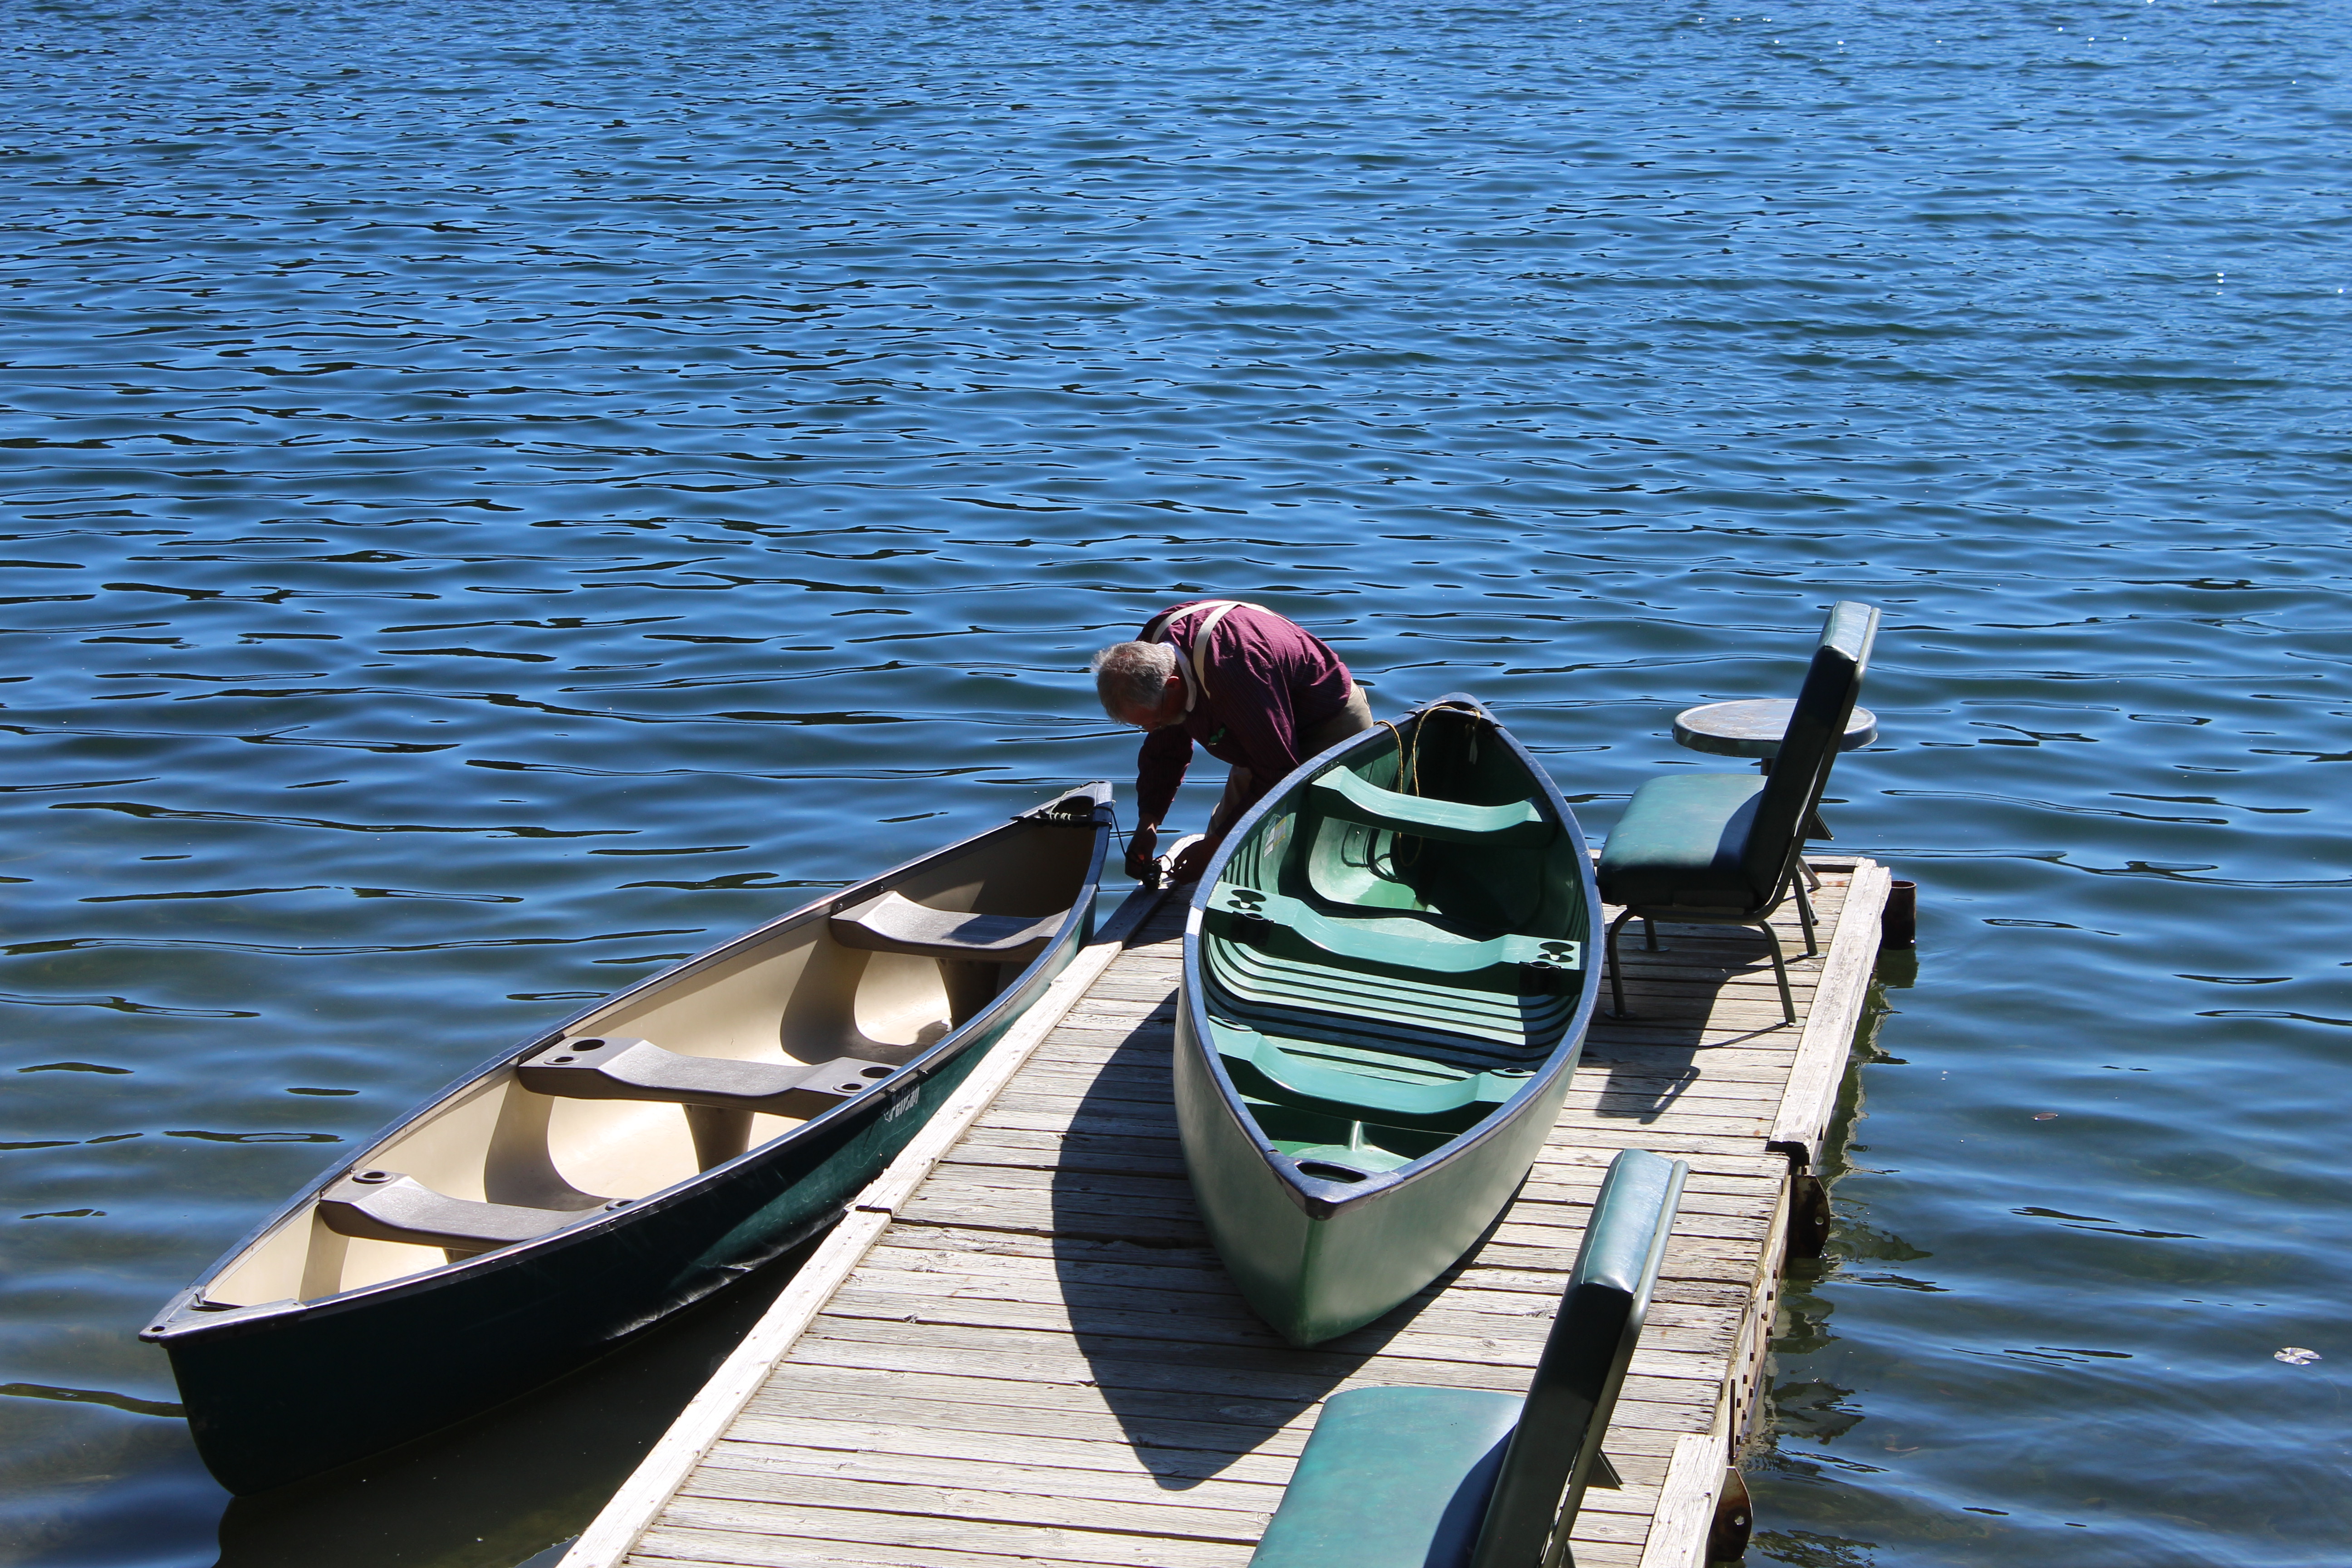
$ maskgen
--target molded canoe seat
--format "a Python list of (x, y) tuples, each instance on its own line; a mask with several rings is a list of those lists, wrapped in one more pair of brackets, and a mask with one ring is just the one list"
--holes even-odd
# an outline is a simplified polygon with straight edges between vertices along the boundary
[(1467, 1130), (1493, 1111), (1528, 1081), (1526, 1073), (1476, 1073), (1430, 1081), (1371, 1076), (1326, 1065), (1290, 1052), (1256, 1031), (1233, 1028), (1221, 1031), (1218, 1047), (1227, 1071), (1243, 1095), (1343, 1118), (1389, 1124), (1407, 1124), (1451, 1132)]
[(940, 910), (913, 902), (892, 891), (829, 917), (828, 930), (835, 942), (847, 948), (1001, 964), (1026, 964), (1035, 958), (1066, 917), (1060, 912), (1039, 918), (962, 913)]
[(1769, 781), (1755, 774), (1684, 773), (1651, 780), (1638, 789), (1608, 839), (1596, 871), (1604, 900), (1617, 905), (1748, 909), (1766, 900), (1772, 889), (1754, 889), (1743, 872), (1742, 858), (1759, 800)]
[(653, 1101), (764, 1113), (805, 1119), (888, 1080), (898, 1069), (884, 1063), (845, 1057), (820, 1064), (765, 1063), (685, 1055), (667, 1051), (642, 1038), (589, 1037), (564, 1040), (516, 1066), (516, 1079), (525, 1089), (558, 1098)]
[(579, 1221), (587, 1211), (567, 1212), (458, 1199), (437, 1193), (405, 1175), (385, 1171), (366, 1171), (349, 1175), (329, 1188), (318, 1201), (318, 1215), (329, 1229), (346, 1237), (440, 1247), (455, 1252), (480, 1253), (528, 1240)]
[(1480, 940), (1458, 936), (1424, 919), (1396, 913), (1340, 918), (1325, 914), (1300, 900), (1231, 885), (1219, 888), (1205, 912), (1216, 934), (1287, 956), (1331, 959), (1391, 973), (1444, 976), (1453, 984), (1528, 994), (1568, 988), (1564, 975), (1581, 967), (1582, 948), (1577, 941), (1510, 934)]
[(1571, 1275), (1525, 1399), (1491, 1391), (1415, 1387), (1351, 1388), (1328, 1399), (1249, 1568), (1528, 1568), (1543, 1560), (1553, 1531), (1572, 1527), (1587, 1487), (1622, 1485), (1600, 1447), (1643, 1322), (1688, 1166), (1684, 1163), (1632, 1149), (1617, 1155), (1599, 1194)]
[(1333, 767), (1309, 784), (1307, 795), (1315, 809), (1330, 818), (1433, 840), (1517, 846), (1538, 846), (1549, 843), (1559, 831), (1530, 800), (1487, 807), (1407, 795), (1373, 785), (1346, 767)]

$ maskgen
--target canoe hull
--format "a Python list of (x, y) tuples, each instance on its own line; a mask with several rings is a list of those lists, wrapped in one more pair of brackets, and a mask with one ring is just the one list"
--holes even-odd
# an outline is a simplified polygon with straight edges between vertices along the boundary
[[(1413, 1298), (1480, 1242), (1524, 1182), (1564, 1103), (1597, 994), (1598, 966), (1586, 962), (1601, 913), (1590, 860), (1572, 814), (1539, 765), (1469, 699), (1448, 698), (1405, 721), (1403, 737), (1358, 737), (1307, 762), (1236, 825), (1200, 882), (1188, 920), (1172, 1074), (1179, 1131), (1201, 1215), (1231, 1275), (1254, 1310), (1293, 1346), (1310, 1346), (1361, 1328)], [(1404, 745), (1423, 716), (1443, 708), (1454, 731), (1469, 713), (1493, 741), (1475, 795), (1507, 793), (1497, 776), (1516, 769), (1527, 799), (1398, 797), (1361, 776)], [(1542, 888), (1511, 917), (1462, 920), (1415, 892), (1448, 888), (1462, 909), (1460, 869), (1439, 865), (1456, 845), (1507, 837), (1510, 848), (1485, 864), (1531, 867), (1520, 889)], [(1417, 847), (1404, 834), (1373, 848), (1316, 817), (1315, 795), (1360, 821), (1381, 816), (1429, 829)], [(1382, 889), (1358, 874), (1373, 865), (1404, 868)], [(1359, 773), (1343, 789), (1315, 783), (1345, 767)]]
[(447, 1426), (551, 1380), (788, 1250), (835, 1220), (849, 1199), (884, 1168), (994, 1042), (992, 1034), (893, 1103), (824, 1137), (787, 1144), (777, 1157), (630, 1223), (583, 1233), (568, 1246), (533, 1250), (449, 1277), (411, 1295), (366, 1297), (339, 1310), (292, 1310), (255, 1321), (247, 1332), (165, 1341), (199, 1454), (222, 1486), (240, 1496), (270, 1489)]
[[(325, 1173), (171, 1302), (142, 1336), (168, 1352), (200, 1457), (231, 1492), (249, 1495), (306, 1478), (465, 1419), (572, 1369), (819, 1233), (904, 1147), (1090, 936), (1095, 892), (1109, 837), (1108, 786), (1097, 786), (1076, 820), (1027, 829), (1058, 836), (1052, 852), (1076, 891), (1051, 938), (977, 1013), (910, 1057), (887, 1082), (731, 1159), (532, 1240), (353, 1289), (244, 1305), (206, 1299), (254, 1272), (254, 1259), (320, 1226), (314, 1205), (341, 1172)], [(789, 914), (585, 1010), (572, 1022), (692, 999), (698, 974), (724, 975), (759, 952), (887, 888), (1013, 830), (1016, 821)], [(501, 1094), (515, 1100), (514, 1064), (572, 1031), (569, 1025), (499, 1057), (373, 1142), (378, 1151), (441, 1117), (458, 1124), (467, 1104)]]

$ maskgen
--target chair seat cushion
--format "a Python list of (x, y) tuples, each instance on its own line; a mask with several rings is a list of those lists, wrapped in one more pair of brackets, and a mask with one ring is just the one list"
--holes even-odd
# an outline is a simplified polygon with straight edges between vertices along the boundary
[(1664, 906), (1731, 910), (1753, 908), (1764, 900), (1743, 875), (1740, 858), (1768, 778), (1755, 774), (1703, 773), (1669, 775), (1641, 785), (1610, 836), (1597, 868), (1600, 891), (1608, 903), (1634, 908)]
[(1466, 1563), (1480, 1531), (1501, 1463), (1524, 1401), (1498, 1392), (1423, 1387), (1377, 1387), (1349, 1390), (1328, 1399), (1254, 1557), (1250, 1568), (1453, 1568)]

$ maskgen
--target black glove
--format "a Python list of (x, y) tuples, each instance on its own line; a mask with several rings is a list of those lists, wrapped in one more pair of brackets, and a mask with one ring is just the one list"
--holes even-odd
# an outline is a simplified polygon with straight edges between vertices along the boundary
[(1156, 865), (1157, 828), (1151, 826), (1139, 826), (1130, 835), (1125, 864), (1127, 873), (1139, 882), (1149, 883), (1156, 880), (1158, 873)]

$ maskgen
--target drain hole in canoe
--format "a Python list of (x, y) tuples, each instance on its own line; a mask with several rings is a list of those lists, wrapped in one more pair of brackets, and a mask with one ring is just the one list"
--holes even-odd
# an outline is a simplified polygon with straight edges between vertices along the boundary
[(1366, 1180), (1367, 1173), (1323, 1161), (1301, 1161), (1296, 1166), (1300, 1173), (1319, 1179), (1352, 1184)]

